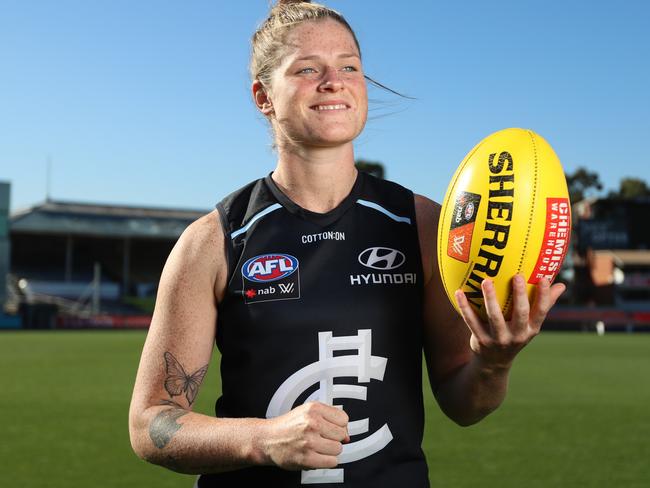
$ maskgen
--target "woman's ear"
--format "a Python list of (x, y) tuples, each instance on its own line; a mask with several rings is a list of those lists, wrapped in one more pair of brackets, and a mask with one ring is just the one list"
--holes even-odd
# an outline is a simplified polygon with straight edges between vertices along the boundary
[(273, 107), (272, 102), (265, 86), (259, 80), (255, 80), (252, 85), (252, 90), (253, 96), (255, 103), (258, 108), (265, 116), (269, 116), (273, 111)]

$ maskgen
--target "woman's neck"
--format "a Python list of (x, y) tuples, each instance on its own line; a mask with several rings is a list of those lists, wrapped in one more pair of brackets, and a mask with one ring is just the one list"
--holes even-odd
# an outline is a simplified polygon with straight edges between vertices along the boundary
[(272, 177), (281, 190), (294, 202), (303, 208), (318, 213), (325, 213), (337, 207), (349, 194), (356, 180), (357, 172), (354, 163), (352, 143), (343, 146), (332, 148), (302, 148), (298, 150), (279, 148), (279, 160)]

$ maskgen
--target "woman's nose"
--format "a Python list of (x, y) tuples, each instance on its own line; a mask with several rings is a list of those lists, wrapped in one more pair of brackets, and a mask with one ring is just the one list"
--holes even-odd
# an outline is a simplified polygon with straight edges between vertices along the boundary
[(343, 88), (343, 82), (340, 77), (340, 73), (334, 68), (329, 67), (324, 71), (323, 77), (319, 86), (319, 90), (324, 91), (337, 91)]

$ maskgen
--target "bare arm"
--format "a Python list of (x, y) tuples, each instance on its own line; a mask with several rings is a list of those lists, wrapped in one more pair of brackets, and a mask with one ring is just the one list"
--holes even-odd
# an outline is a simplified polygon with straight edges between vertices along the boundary
[(143, 350), (134, 389), (129, 416), (129, 429), (133, 449), (142, 458), (180, 472), (195, 473), (235, 467), (253, 461), (251, 421), (220, 420), (192, 412), (193, 403), (210, 361), (216, 332), (217, 300), (224, 287), (225, 258), (223, 235), (216, 212), (212, 212), (193, 223), (184, 231), (168, 258), (162, 274), (152, 321)]
[(460, 425), (470, 425), (476, 423), (500, 406), (506, 395), (510, 368), (517, 353), (538, 334), (545, 316), (564, 289), (562, 284), (550, 287), (548, 283), (541, 283), (537, 290), (536, 299), (531, 309), (525, 290), (525, 284), (517, 278), (512, 282), (515, 291), (512, 321), (506, 322), (501, 314), (491, 282), (486, 280), (482, 285), (490, 319), (488, 324), (482, 322), (468, 305), (462, 292), (457, 293), (456, 298), (463, 314), (462, 318), (453, 308), (443, 288), (438, 269), (436, 249), (437, 233), (440, 206), (422, 196), (416, 196), (416, 210), (425, 276), (424, 310), (425, 330), (425, 354), (431, 387), (440, 406), (445, 414)]
[(215, 210), (193, 223), (185, 230), (170, 254), (162, 274), (152, 322), (143, 350), (134, 388), (129, 415), (129, 429), (132, 447), (141, 458), (179, 472), (194, 474), (226, 471), (253, 465), (276, 465), (289, 469), (336, 466), (336, 457), (342, 448), (341, 442), (347, 439), (347, 415), (333, 407), (316, 403), (301, 406), (282, 416), (272, 420), (253, 418), (217, 418), (192, 412), (192, 407), (210, 360), (216, 333), (217, 304), (224, 294), (227, 276), (224, 236)]

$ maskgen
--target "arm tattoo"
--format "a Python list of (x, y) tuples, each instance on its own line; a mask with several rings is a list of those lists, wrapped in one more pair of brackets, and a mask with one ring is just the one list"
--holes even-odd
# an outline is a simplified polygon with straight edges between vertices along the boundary
[(149, 435), (155, 446), (160, 449), (164, 448), (171, 440), (175, 434), (182, 426), (175, 421), (190, 412), (174, 401), (173, 397), (185, 393), (190, 408), (196, 397), (201, 383), (208, 369), (208, 365), (203, 366), (189, 376), (178, 360), (169, 352), (164, 352), (164, 357), (167, 375), (164, 382), (165, 389), (172, 399), (163, 399), (159, 404), (174, 407), (160, 411), (151, 422), (149, 428)]
[(208, 363), (190, 375), (188, 374), (178, 360), (169, 352), (165, 352), (164, 355), (167, 376), (164, 383), (165, 388), (171, 397), (181, 395), (184, 391), (190, 407), (197, 396), (199, 388), (208, 369)]
[(181, 428), (181, 425), (176, 422), (179, 418), (189, 413), (187, 410), (176, 408), (166, 409), (158, 413), (154, 419), (151, 422), (149, 429), (149, 435), (155, 446), (160, 449), (164, 448), (171, 440), (176, 432)]

